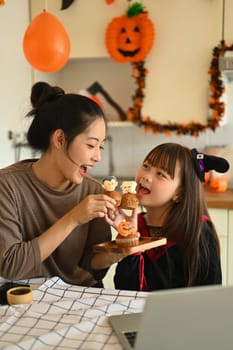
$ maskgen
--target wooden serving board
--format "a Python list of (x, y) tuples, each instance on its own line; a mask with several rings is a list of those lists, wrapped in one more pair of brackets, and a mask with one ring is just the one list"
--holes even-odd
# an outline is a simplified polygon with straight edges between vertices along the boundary
[(117, 245), (115, 240), (107, 242), (105, 242), (95, 245), (94, 248), (95, 252), (105, 252), (118, 253), (122, 253), (128, 255), (143, 251), (164, 245), (166, 245), (167, 241), (167, 239), (163, 237), (156, 238), (146, 237), (141, 237), (137, 246), (131, 247), (125, 248), (127, 247), (120, 247)]

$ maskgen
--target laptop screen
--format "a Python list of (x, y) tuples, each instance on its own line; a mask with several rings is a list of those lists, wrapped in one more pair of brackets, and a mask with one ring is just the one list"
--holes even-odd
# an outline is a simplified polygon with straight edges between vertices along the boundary
[(132, 349), (125, 337), (126, 333), (131, 333), (138, 330), (135, 347), (136, 350), (152, 350), (156, 349), (161, 350), (217, 350), (221, 349), (228, 350), (233, 350), (233, 286), (224, 287), (220, 286), (210, 286), (206, 287), (199, 287), (176, 289), (158, 292), (153, 292), (148, 295), (145, 305), (144, 312), (140, 314), (127, 314), (114, 316), (109, 320), (125, 349)]

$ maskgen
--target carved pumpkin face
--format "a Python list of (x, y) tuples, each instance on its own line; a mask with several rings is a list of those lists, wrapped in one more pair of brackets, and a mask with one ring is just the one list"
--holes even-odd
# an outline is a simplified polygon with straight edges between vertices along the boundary
[(106, 30), (106, 46), (108, 50), (111, 57), (116, 61), (121, 63), (132, 62), (136, 62), (143, 61), (150, 51), (153, 45), (155, 33), (154, 32), (154, 27), (152, 21), (148, 17), (146, 12), (144, 12), (132, 17), (128, 17), (124, 15), (114, 18), (109, 24)]
[(131, 222), (127, 221), (123, 221), (118, 224), (117, 229), (118, 232), (121, 236), (126, 237), (130, 235), (134, 235), (138, 232), (137, 231), (135, 227)]

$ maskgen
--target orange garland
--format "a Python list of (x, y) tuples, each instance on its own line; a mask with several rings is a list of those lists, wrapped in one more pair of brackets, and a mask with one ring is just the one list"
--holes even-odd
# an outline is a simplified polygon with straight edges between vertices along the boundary
[(127, 119), (135, 123), (139, 126), (144, 128), (146, 132), (150, 131), (154, 134), (163, 133), (167, 136), (171, 136), (171, 132), (176, 132), (177, 135), (186, 135), (188, 134), (197, 137), (200, 132), (204, 132), (208, 129), (214, 130), (221, 125), (220, 123), (224, 115), (225, 105), (221, 100), (222, 95), (225, 89), (221, 76), (221, 73), (219, 69), (219, 56), (227, 50), (233, 50), (233, 45), (230, 47), (226, 46), (225, 42), (221, 41), (219, 45), (213, 49), (213, 56), (208, 73), (210, 74), (210, 87), (211, 95), (209, 101), (209, 106), (212, 111), (212, 117), (209, 118), (206, 125), (194, 121), (186, 124), (182, 124), (169, 122), (166, 124), (161, 124), (155, 121), (151, 120), (149, 116), (145, 117), (141, 117), (141, 109), (143, 105), (145, 82), (146, 75), (148, 72), (144, 67), (145, 62), (138, 62), (132, 63), (132, 76), (136, 79), (137, 88), (133, 97), (133, 107), (130, 107), (127, 112)]

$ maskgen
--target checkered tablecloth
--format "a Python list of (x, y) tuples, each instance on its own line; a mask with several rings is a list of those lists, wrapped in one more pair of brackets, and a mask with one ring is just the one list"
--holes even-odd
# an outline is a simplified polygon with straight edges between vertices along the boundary
[(46, 280), (36, 280), (22, 281), (29, 283), (33, 290), (33, 302), (29, 305), (0, 305), (0, 349), (14, 350), (19, 349), (39, 349), (43, 350), (52, 349), (82, 349), (89, 350), (93, 349), (114, 350), (118, 350), (122, 349), (108, 321), (107, 316), (114, 314), (121, 314), (142, 311), (147, 293), (143, 292), (135, 292), (110, 289), (90, 288), (71, 285), (65, 283), (58, 278), (53, 278)]

